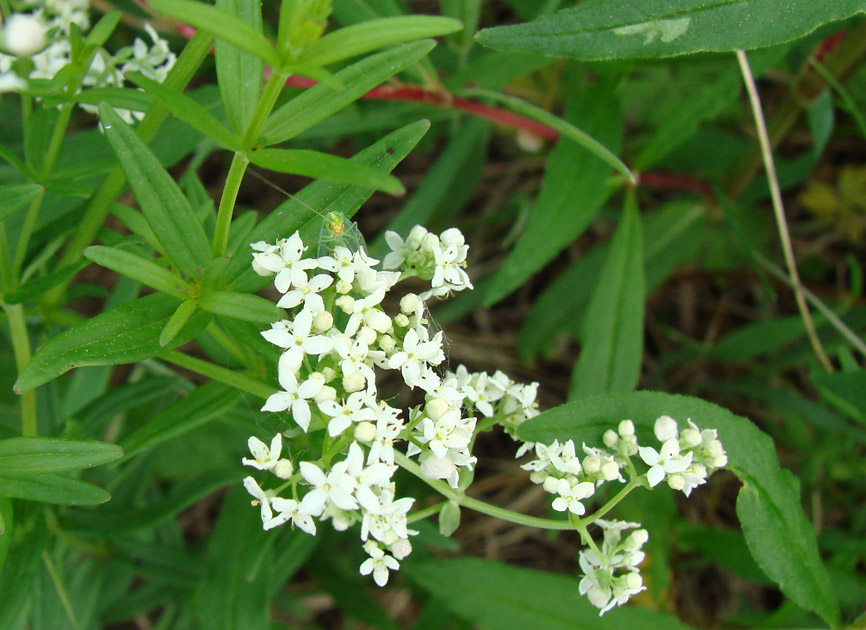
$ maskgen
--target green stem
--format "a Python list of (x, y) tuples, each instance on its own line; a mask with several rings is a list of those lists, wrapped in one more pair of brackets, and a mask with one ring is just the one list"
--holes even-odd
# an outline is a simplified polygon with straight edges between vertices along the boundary
[(47, 551), (43, 551), (42, 557), (62, 604), (66, 614), (73, 628), (79, 630), (80, 626), (76, 617), (67, 593), (59, 574)]
[(585, 527), (604, 516), (628, 495), (633, 489), (641, 484), (640, 477), (634, 477), (614, 497), (598, 510), (588, 517), (581, 519), (577, 522), (578, 527)]
[(241, 146), (246, 149), (252, 149), (254, 143), (258, 140), (258, 136), (265, 121), (270, 114), (285, 84), (289, 75), (274, 71), (271, 75), (267, 83), (260, 99), (244, 131), (241, 141)]
[(454, 501), (463, 507), (521, 525), (553, 530), (573, 530), (572, 524), (567, 521), (548, 519), (530, 516), (495, 506), (474, 498), (465, 495), (453, 489), (445, 482), (426, 478), (421, 473), (419, 465), (402, 453), (395, 452), (395, 463), (420, 479), (448, 499)]
[(232, 386), (240, 390), (265, 399), (276, 391), (273, 387), (243, 374), (176, 351), (169, 351), (161, 354), (159, 358), (209, 378)]
[(249, 160), (244, 152), (236, 152), (233, 157), (230, 169), (228, 174), (220, 201), (214, 236), (212, 252), (215, 259), (226, 255), (231, 221), (239, 189)]
[(61, 108), (52, 133), (47, 150), (43, 159), (42, 172), (43, 177), (49, 177), (56, 163), (72, 112), (75, 103), (65, 103)]
[(44, 188), (31, 201), (21, 229), (12, 265), (12, 272), (16, 286), (19, 282), (19, 278), (28, 247), (30, 237), (36, 224), (39, 212), (44, 195)]
[(441, 511), (448, 502), (449, 501), (443, 501), (426, 508), (414, 512), (407, 517), (407, 523), (410, 524), (426, 518)]
[[(29, 362), (31, 357), (31, 351), (26, 326), (23, 307), (21, 304), (3, 305), (3, 307), (7, 314), (13, 351), (17, 369), (19, 374)], [(35, 389), (21, 395), (21, 416), (22, 436), (37, 436), (37, 422)]]

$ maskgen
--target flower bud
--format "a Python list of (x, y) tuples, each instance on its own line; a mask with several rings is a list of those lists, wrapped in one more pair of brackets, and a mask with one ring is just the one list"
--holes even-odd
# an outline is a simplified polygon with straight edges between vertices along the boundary
[(391, 326), (391, 318), (384, 312), (378, 309), (371, 312), (366, 318), (367, 325), (372, 329), (380, 333), (384, 333), (388, 331)]
[(354, 439), (359, 442), (366, 444), (374, 440), (376, 436), (377, 429), (375, 425), (367, 420), (356, 424), (354, 431)]
[(683, 476), (679, 474), (672, 474), (667, 478), (667, 482), (670, 488), (676, 491), (682, 490), (685, 486), (685, 481)]
[(610, 599), (609, 592), (597, 587), (592, 587), (587, 594), (587, 598), (590, 603), (597, 608), (604, 608)]
[(438, 236), (431, 233), (426, 233), (421, 241), (421, 245), (422, 249), (428, 252), (433, 252), (439, 247), (440, 241)]
[(324, 311), (315, 316), (312, 323), (313, 328), (318, 331), (323, 332), (329, 330), (333, 325), (334, 320), (332, 315), (329, 311)]
[(336, 389), (328, 385), (324, 385), (320, 391), (315, 395), (313, 399), (315, 403), (320, 403), (328, 401), (332, 401), (336, 399)]
[(707, 454), (713, 457), (719, 457), (725, 454), (722, 444), (719, 440), (713, 440), (706, 446)]
[(390, 550), (395, 559), (401, 560), (411, 554), (412, 550), (412, 546), (409, 540), (404, 538), (401, 538), (390, 545)]
[(281, 459), (277, 461), (277, 462), (273, 470), (274, 474), (281, 479), (289, 479), (292, 475), (294, 470), (293, 465), (291, 461), (287, 459)]
[(542, 485), (543, 489), (547, 492), (553, 494), (557, 494), (557, 486), (559, 481), (556, 477), (548, 476), (544, 481)]
[(404, 314), (401, 313), (394, 317), (393, 323), (397, 326), (401, 328), (405, 328), (409, 326), (410, 322), (409, 318)]
[(426, 404), (425, 411), (428, 417), (435, 422), (441, 418), (446, 413), (450, 410), (450, 406), (447, 401), (441, 398), (434, 398)]
[(669, 440), (677, 437), (677, 422), (672, 418), (668, 416), (661, 416), (656, 421), (654, 425), (654, 434), (659, 441), (663, 443)]
[(630, 545), (631, 545), (636, 549), (641, 547), (647, 542), (649, 537), (646, 529), (638, 529), (631, 534), (629, 538)]
[(619, 467), (615, 462), (611, 461), (606, 461), (601, 467), (600, 471), (602, 476), (606, 481), (610, 481), (619, 478)]
[(684, 429), (681, 435), (681, 443), (687, 448), (698, 446), (701, 442), (702, 438), (700, 432), (692, 428)]
[(548, 472), (544, 471), (534, 471), (530, 473), (529, 478), (531, 483), (538, 484), (543, 484), (548, 477), (550, 476)]
[(587, 456), (583, 461), (583, 468), (586, 474), (592, 475), (598, 473), (601, 467), (601, 461), (597, 457), (591, 456)]
[(352, 283), (347, 282), (341, 279), (337, 281), (335, 286), (337, 293), (342, 295), (347, 294), (351, 291), (352, 287)]
[(603, 435), (603, 441), (606, 446), (610, 448), (614, 448), (617, 444), (619, 440), (619, 435), (615, 431), (611, 430), (607, 430)]
[(401, 298), (400, 303), (400, 309), (403, 314), (408, 315), (414, 314), (420, 303), (420, 298), (415, 293), (408, 293)]
[(344, 313), (349, 314), (353, 313), (355, 300), (351, 296), (345, 295), (341, 295), (335, 302), (336, 306), (340, 308)]
[(384, 335), (379, 338), (378, 342), (379, 348), (388, 354), (392, 353), (396, 347), (396, 342), (392, 336), (388, 335)]
[(635, 431), (634, 425), (631, 420), (624, 420), (619, 423), (618, 428), (618, 432), (620, 436), (625, 437), (634, 435)]
[(456, 470), (456, 465), (450, 459), (438, 457), (431, 453), (421, 462), (420, 469), (422, 474), (425, 478), (432, 479), (449, 479)]
[(641, 575), (636, 572), (628, 572), (624, 577), (624, 581), (626, 586), (629, 590), (633, 591), (637, 590), (641, 588), (643, 584)]
[(6, 21), (3, 28), (3, 46), (11, 53), (19, 57), (28, 57), (40, 51), (46, 44), (44, 25), (40, 19), (34, 16), (26, 14), (13, 14)]
[(364, 388), (366, 381), (365, 377), (359, 372), (354, 372), (354, 373), (344, 376), (342, 380), (342, 384), (346, 392), (349, 393), (360, 391)]
[(374, 344), (378, 336), (375, 330), (368, 326), (364, 326), (355, 334), (355, 339), (361, 341), (368, 346)]

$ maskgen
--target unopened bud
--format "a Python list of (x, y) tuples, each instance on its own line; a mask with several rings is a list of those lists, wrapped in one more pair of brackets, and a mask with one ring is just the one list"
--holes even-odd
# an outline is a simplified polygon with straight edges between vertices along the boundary
[(388, 331), (391, 326), (391, 318), (384, 312), (380, 310), (375, 310), (367, 315), (366, 320), (367, 325), (372, 329), (380, 333), (384, 333)]
[(403, 314), (410, 315), (414, 314), (420, 303), (420, 298), (415, 293), (408, 293), (401, 298), (400, 303), (400, 309)]
[(587, 456), (583, 461), (583, 469), (587, 474), (592, 475), (598, 473), (601, 467), (601, 462), (597, 457), (591, 456)]
[(688, 428), (683, 431), (681, 435), (681, 443), (687, 448), (696, 446), (700, 444), (702, 439), (700, 432), (692, 428)]
[(328, 401), (332, 401), (336, 399), (336, 389), (328, 385), (324, 385), (319, 392), (315, 395), (313, 399), (315, 403), (320, 403)]
[(435, 422), (441, 418), (446, 413), (450, 410), (450, 406), (447, 401), (441, 398), (435, 398), (425, 405), (425, 411), (428, 417)]
[(646, 529), (638, 529), (633, 532), (629, 537), (630, 543), (635, 548), (639, 548), (647, 542), (649, 537)]
[(356, 424), (354, 431), (354, 437), (356, 441), (363, 443), (368, 443), (375, 439), (377, 429), (375, 425), (367, 420)]
[(337, 306), (347, 314), (353, 313), (355, 300), (351, 296), (343, 295), (335, 300), (336, 307)]
[(634, 425), (631, 420), (624, 420), (619, 423), (618, 428), (618, 432), (620, 436), (625, 437), (634, 435), (635, 431)]
[(615, 462), (611, 461), (606, 461), (601, 467), (600, 471), (602, 476), (606, 481), (610, 481), (619, 477), (619, 467)]
[(365, 377), (359, 372), (354, 372), (354, 373), (344, 376), (342, 380), (342, 384), (346, 392), (351, 393), (361, 391), (364, 387), (366, 383)]
[(312, 323), (313, 328), (318, 331), (323, 332), (329, 330), (333, 325), (334, 320), (332, 315), (329, 311), (324, 311), (315, 316)]
[(556, 477), (548, 476), (544, 481), (542, 485), (543, 489), (547, 492), (553, 494), (557, 494), (557, 486), (559, 481)]
[(21, 57), (28, 57), (40, 51), (46, 44), (44, 25), (39, 18), (26, 14), (13, 14), (5, 22), (2, 34), (4, 47), (12, 54)]
[(293, 465), (291, 461), (287, 459), (280, 459), (276, 464), (273, 470), (274, 474), (281, 479), (289, 479), (292, 475), (294, 470)]
[(396, 347), (396, 342), (392, 336), (388, 335), (384, 335), (379, 338), (378, 342), (379, 348), (388, 354), (392, 353)]
[(603, 435), (603, 441), (606, 446), (610, 448), (615, 447), (619, 440), (619, 435), (615, 431), (611, 430), (607, 430)]
[(357, 340), (362, 341), (365, 345), (370, 346), (375, 343), (378, 335), (377, 335), (376, 331), (368, 326), (364, 326), (356, 333), (355, 338)]
[(667, 477), (667, 482), (670, 488), (676, 491), (682, 490), (685, 485), (685, 481), (683, 476), (679, 474), (673, 474)]
[(410, 322), (409, 318), (404, 314), (401, 313), (394, 317), (393, 323), (397, 326), (401, 328), (405, 328), (409, 326)]
[(352, 283), (347, 282), (341, 279), (342, 280), (338, 280), (335, 286), (337, 293), (343, 294), (347, 294), (351, 291), (352, 287)]
[(666, 441), (677, 437), (677, 422), (672, 418), (668, 416), (661, 416), (656, 421), (654, 425), (654, 434), (659, 441), (664, 443)]
[(400, 538), (395, 542), (390, 545), (390, 550), (392, 554), (397, 560), (401, 560), (411, 554), (412, 550), (412, 546), (409, 540), (404, 538)]

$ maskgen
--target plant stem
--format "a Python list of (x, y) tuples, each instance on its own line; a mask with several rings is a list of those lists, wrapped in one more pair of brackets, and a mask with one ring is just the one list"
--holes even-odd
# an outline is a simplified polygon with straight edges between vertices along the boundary
[(260, 99), (245, 129), (241, 140), (241, 144), (244, 149), (251, 149), (258, 139), (258, 136), (265, 121), (270, 114), (282, 90), (286, 84), (287, 75), (279, 72), (273, 72), (270, 76)]
[(434, 514), (438, 514), (449, 501), (443, 501), (426, 508), (414, 512), (407, 517), (407, 523), (410, 524), (426, 518)]
[(792, 247), (777, 177), (769, 138), (754, 78), (745, 52), (737, 49), (736, 54), (750, 101), (767, 176), (774, 212), (789, 276), (794, 284), (795, 298), (809, 338), (816, 355), (827, 372), (832, 373), (834, 369), (826, 354), (816, 333), (809, 309), (801, 288), (801, 284)]
[(272, 386), (240, 373), (176, 351), (170, 351), (160, 354), (159, 358), (209, 378), (232, 386), (240, 390), (265, 399), (276, 391)]
[(228, 242), (231, 221), (239, 189), (249, 160), (244, 152), (236, 152), (233, 157), (230, 169), (228, 174), (220, 201), (214, 236), (212, 252), (214, 258), (225, 256)]
[(421, 473), (419, 465), (402, 453), (395, 451), (395, 462), (401, 467), (420, 479), (448, 499), (453, 501), (466, 508), (511, 522), (522, 525), (552, 530), (573, 530), (572, 524), (567, 521), (533, 517), (495, 506), (474, 498), (465, 495), (453, 489), (445, 482), (426, 478)]
[[(26, 326), (23, 307), (20, 303), (8, 305), (4, 304), (3, 308), (7, 314), (16, 367), (19, 374), (29, 362), (31, 357), (31, 351)], [(23, 436), (37, 436), (37, 421), (35, 389), (21, 395), (21, 427)]]
[(44, 195), (44, 188), (31, 201), (23, 223), (16, 248), (12, 265), (12, 272), (16, 285), (20, 282), (19, 277), (26, 253), (30, 237), (34, 229)]
[(598, 510), (588, 517), (579, 520), (579, 526), (584, 528), (595, 521), (601, 518), (611, 510), (629, 494), (632, 490), (640, 485), (639, 478), (635, 477), (630, 480), (614, 497)]

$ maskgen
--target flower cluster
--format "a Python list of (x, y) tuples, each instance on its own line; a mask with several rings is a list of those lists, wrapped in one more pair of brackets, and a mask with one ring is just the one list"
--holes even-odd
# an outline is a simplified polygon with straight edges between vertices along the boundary
[[(448, 230), (440, 236), (428, 234), (424, 239), (435, 253), (422, 260), (416, 257), (398, 262), (390, 253), (393, 271), (375, 269), (379, 262), (365, 253), (339, 244), (324, 256), (307, 257), (307, 247), (298, 233), (274, 243), (253, 243), (253, 269), (261, 275), (273, 275), (275, 288), (282, 294), (277, 304), (292, 314), (262, 333), (265, 339), (282, 349), (277, 368), (281, 390), (269, 397), (262, 410), (272, 412), (289, 412), (294, 423), (305, 433), (323, 430), (321, 459), (299, 462), (296, 469), (290, 460), (281, 458), (282, 441), (278, 434), (269, 447), (253, 436), (248, 443), (254, 459), (245, 459), (244, 464), (272, 473), (284, 482), (278, 489), (266, 491), (250, 476), (244, 485), (260, 504), (265, 530), (289, 522), (314, 535), (317, 521), (330, 520), (338, 531), (360, 522), (361, 539), (370, 558), (361, 565), (362, 574), (372, 574), (376, 584), (385, 585), (388, 575), (411, 550), (407, 514), (415, 499), (398, 497), (392, 478), (395, 471), (395, 442), (410, 439), (409, 456), (420, 453), (422, 473), (433, 479), (448, 478), (456, 488), (458, 465), (470, 468), (475, 460), (468, 451), (477, 419), (463, 416), (464, 393), (455, 388), (457, 376), (440, 374), (444, 357), (442, 332), (432, 331), (422, 296), (406, 292), (399, 301), (399, 312), (387, 313), (382, 302), (400, 280), (409, 277), (436, 278), (438, 291), (427, 295), (441, 295), (471, 286), (463, 268), (467, 249), (458, 230)], [(405, 414), (378, 396), (377, 369), (398, 372), (407, 386), (424, 391), (426, 403)], [(292, 499), (278, 495), (290, 487)], [(452, 274), (456, 264), (463, 275)]]
[(648, 532), (644, 529), (636, 529), (622, 540), (623, 530), (638, 528), (639, 524), (620, 521), (609, 521), (598, 519), (593, 523), (603, 529), (603, 540), (600, 550), (595, 544), (579, 552), (579, 564), (584, 575), (579, 584), (580, 595), (586, 595), (591, 604), (600, 609), (600, 616), (615, 606), (623, 605), (631, 596), (645, 589), (637, 566), (642, 562), (645, 556), (641, 549), (648, 539)]
[[(5, 21), (0, 38), (0, 92), (23, 90), (45, 84), (73, 61), (70, 34), (73, 25), (85, 33), (89, 30), (88, 0), (23, 0), (12, 5), (19, 12), (11, 14)], [(83, 87), (124, 87), (124, 73), (136, 72), (161, 83), (175, 62), (176, 56), (169, 49), (167, 44), (148, 23), (144, 26), (150, 42), (137, 37), (131, 46), (125, 46), (113, 54), (101, 47), (96, 51), (82, 79)], [(128, 122), (142, 118), (142, 112), (118, 109), (118, 113)], [(81, 103), (81, 107), (92, 114), (97, 106)]]

